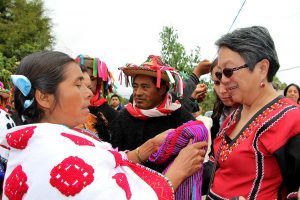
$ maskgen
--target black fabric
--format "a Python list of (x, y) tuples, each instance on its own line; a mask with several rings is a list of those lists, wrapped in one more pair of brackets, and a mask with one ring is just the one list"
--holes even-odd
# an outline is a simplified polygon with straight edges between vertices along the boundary
[(211, 146), (211, 152), (210, 150), (209, 156), (211, 156), (215, 153), (214, 152), (213, 142), (220, 130), (220, 124), (219, 120), (221, 119), (217, 118), (212, 118), (213, 124), (211, 128), (211, 143), (210, 148)]
[[(110, 130), (112, 134), (112, 142), (113, 147), (117, 147), (121, 150), (133, 150), (144, 143), (149, 139), (168, 129), (175, 128), (190, 120), (196, 120), (193, 116), (183, 108), (179, 108), (178, 110), (174, 111), (171, 115), (159, 117), (153, 117), (146, 120), (143, 120), (132, 117), (129, 112), (125, 109), (121, 110), (119, 117), (114, 120), (110, 125)], [(161, 172), (166, 166), (161, 166), (153, 165), (148, 162), (146, 166)]]
[[(97, 131), (98, 136), (104, 141), (109, 142), (111, 142), (111, 134), (109, 130), (109, 125), (113, 120), (119, 116), (119, 112), (115, 110), (110, 106), (106, 103), (105, 103), (98, 107), (89, 107), (90, 112), (96, 116), (97, 118), (97, 122), (94, 126)], [(102, 113), (107, 121), (108, 123), (108, 127), (105, 122), (99, 115), (99, 113)]]
[(275, 152), (275, 156), (278, 162), (283, 178), (284, 184), (286, 187), (289, 193), (298, 191), (300, 184), (300, 134), (299, 134), (294, 137), (290, 139), (287, 143)]
[(195, 89), (197, 84), (199, 84), (199, 80), (197, 76), (196, 75), (192, 73), (187, 80), (184, 80), (184, 84), (183, 97), (181, 98), (177, 97), (177, 96), (174, 92), (170, 92), (174, 100), (179, 100), (179, 101), (182, 105), (182, 107), (191, 113), (195, 113), (195, 112), (199, 111), (199, 107), (198, 102), (192, 99), (191, 96), (191, 95)]
[(213, 172), (214, 163), (213, 162), (209, 160), (208, 162), (203, 163), (204, 167), (203, 169), (202, 184), (202, 195), (206, 195), (207, 194), (211, 176)]

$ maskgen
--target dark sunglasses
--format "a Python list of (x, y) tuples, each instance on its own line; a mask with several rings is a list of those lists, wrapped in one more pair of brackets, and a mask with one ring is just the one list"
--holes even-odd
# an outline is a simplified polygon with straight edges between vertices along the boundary
[(223, 73), (225, 77), (230, 78), (233, 74), (234, 71), (237, 71), (243, 68), (247, 68), (249, 66), (246, 64), (243, 65), (238, 67), (232, 68), (224, 68), (222, 72), (215, 72), (215, 75), (221, 82), (222, 76)]

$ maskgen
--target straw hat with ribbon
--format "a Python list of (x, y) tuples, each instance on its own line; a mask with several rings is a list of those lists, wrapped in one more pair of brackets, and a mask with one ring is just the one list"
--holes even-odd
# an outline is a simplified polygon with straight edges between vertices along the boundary
[(129, 84), (129, 77), (133, 78), (137, 75), (145, 75), (155, 77), (157, 78), (156, 87), (160, 88), (161, 83), (161, 79), (166, 81), (169, 85), (170, 90), (174, 90), (174, 92), (176, 92), (178, 96), (182, 96), (183, 94), (183, 78), (180, 72), (174, 68), (169, 66), (163, 62), (160, 56), (150, 55), (145, 62), (138, 66), (134, 64), (127, 64), (124, 66), (119, 68), (121, 71), (119, 78), (120, 83), (122, 83), (122, 78), (124, 73), (125, 77), (125, 83), (127, 87)]

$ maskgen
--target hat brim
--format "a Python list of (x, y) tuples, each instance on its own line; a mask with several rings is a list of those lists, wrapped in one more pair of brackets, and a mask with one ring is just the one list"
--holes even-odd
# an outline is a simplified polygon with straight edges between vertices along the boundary
[[(127, 67), (123, 67), (125, 68), (121, 68), (121, 69), (126, 76), (129, 76), (134, 77), (138, 75), (144, 75), (153, 77), (157, 78), (157, 72), (153, 70), (149, 69), (141, 68)], [(161, 79), (165, 80), (165, 81), (169, 82), (169, 78), (164, 70), (163, 72), (162, 70), (161, 75)]]

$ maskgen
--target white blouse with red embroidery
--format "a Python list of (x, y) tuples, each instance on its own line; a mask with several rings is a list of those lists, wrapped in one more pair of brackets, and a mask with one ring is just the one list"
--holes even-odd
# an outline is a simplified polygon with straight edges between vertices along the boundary
[(161, 199), (165, 198), (170, 199), (174, 198), (173, 191), (168, 182), (162, 175), (128, 161), (125, 153), (116, 151), (109, 143), (101, 142), (89, 136), (68, 128), (62, 125), (43, 123), (16, 127), (0, 135), (0, 156), (8, 160), (5, 175), (3, 189), (3, 199), (81, 199), (88, 200), (97, 199)]

